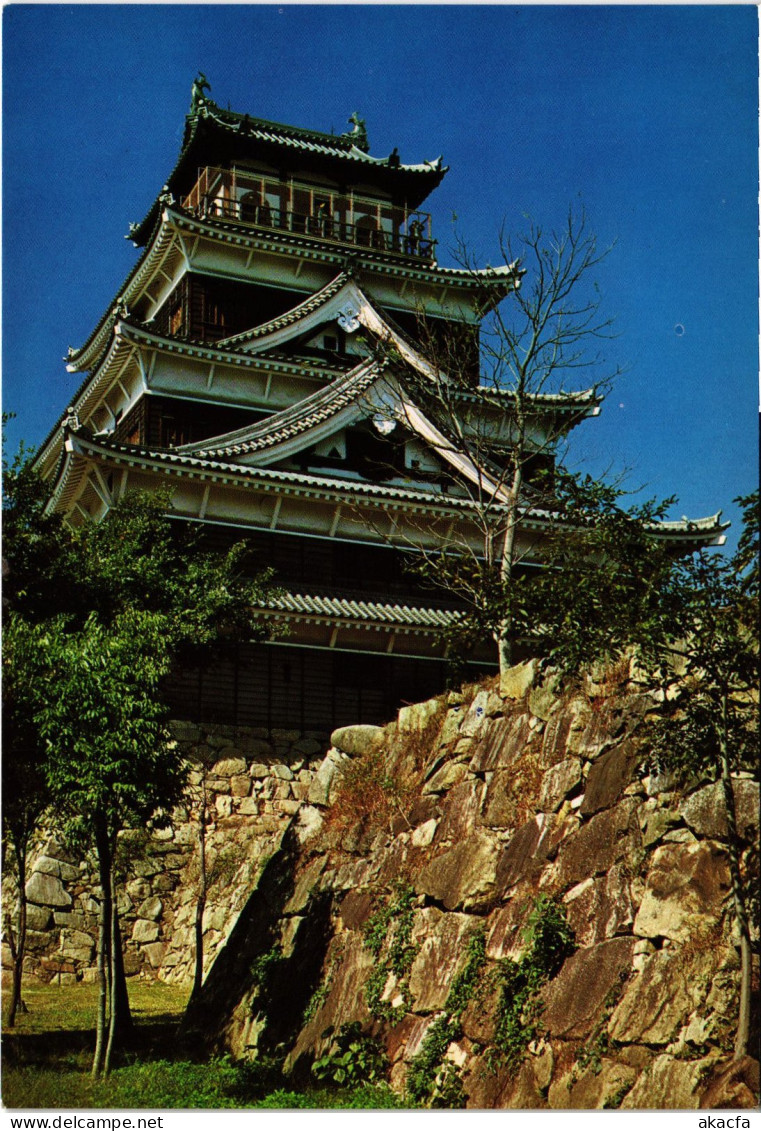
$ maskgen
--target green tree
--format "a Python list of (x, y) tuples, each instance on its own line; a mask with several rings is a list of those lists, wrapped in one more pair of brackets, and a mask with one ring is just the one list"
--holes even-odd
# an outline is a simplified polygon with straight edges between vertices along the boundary
[(6, 934), (13, 962), (11, 990), (8, 996), (5, 1021), (8, 1028), (14, 1028), (17, 1011), (27, 1009), (22, 1000), (22, 974), (26, 948), (27, 920), (26, 882), (28, 853), (32, 836), (51, 799), (45, 772), (45, 748), (35, 720), (35, 683), (38, 676), (38, 652), (32, 645), (23, 620), (16, 613), (5, 611), (3, 634), (3, 748), (2, 769), (4, 857), (14, 870), (17, 889), (15, 925), (9, 913), (6, 922)]
[(680, 693), (654, 730), (653, 752), (665, 767), (690, 772), (709, 771), (720, 782), (728, 831), (728, 851), (734, 916), (739, 942), (741, 966), (739, 1013), (734, 1052), (736, 1060), (746, 1054), (749, 1036), (751, 993), (751, 951), (747, 891), (741, 868), (742, 844), (738, 836), (733, 775), (738, 771), (756, 769), (758, 730), (759, 645), (758, 637), (759, 563), (759, 497), (757, 493), (737, 499), (743, 509), (743, 529), (736, 553), (728, 558), (705, 551), (675, 562), (662, 592), (660, 621), (651, 623), (650, 637), (642, 642), (642, 656), (653, 681), (663, 686), (673, 683), (677, 672)]
[[(13, 1028), (18, 1009), (25, 1009), (20, 995), (26, 944), (27, 916), (26, 886), (28, 853), (31, 837), (51, 798), (44, 773), (44, 747), (34, 717), (34, 688), (38, 673), (38, 656), (24, 629), (26, 623), (38, 621), (48, 615), (52, 593), (57, 601), (68, 591), (67, 540), (59, 517), (46, 514), (47, 491), (31, 466), (30, 453), (23, 445), (11, 461), (3, 457), (2, 479), (3, 553), (3, 681), (2, 686), (3, 734), (2, 784), (3, 788), (3, 846), (6, 862), (14, 870), (18, 893), (15, 924), (8, 918), (5, 926), (13, 963), (12, 983), (6, 1010), (6, 1025)], [(9, 416), (3, 415), (3, 427)]]
[(658, 527), (673, 499), (626, 506), (626, 491), (594, 477), (555, 470), (553, 488), (553, 512), (543, 547), (544, 568), (532, 576), (523, 575), (509, 594), (520, 637), (532, 654), (543, 657), (569, 675), (596, 661), (612, 661), (634, 645), (651, 643), (663, 625), (664, 605), (679, 552), (658, 533)]
[[(120, 939), (116, 911), (114, 860), (117, 836), (124, 828), (143, 825), (179, 800), (186, 776), (167, 727), (166, 710), (161, 695), (161, 682), (171, 669), (172, 649), (165, 614), (129, 609), (104, 626), (93, 613), (81, 628), (72, 631), (62, 618), (32, 628), (31, 634), (46, 662), (40, 683), (36, 720), (46, 747), (46, 773), (57, 819), (64, 822), (69, 837), (84, 844), (95, 843), (102, 894), (98, 949), (99, 996), (94, 1074), (108, 1071), (120, 1021)], [(105, 1034), (107, 1006), (109, 1017), (108, 1041)]]
[[(70, 835), (95, 846), (102, 890), (98, 959), (101, 980), (94, 1071), (108, 1070), (119, 1030), (130, 1024), (112, 873), (116, 839), (123, 828), (160, 815), (174, 803), (185, 779), (167, 732), (163, 682), (179, 657), (207, 655), (239, 638), (265, 637), (267, 631), (256, 622), (253, 610), (265, 601), (272, 584), (268, 570), (253, 576), (242, 545), (220, 555), (203, 552), (192, 534), (168, 518), (169, 496), (129, 492), (99, 523), (88, 522), (73, 530), (47, 520), (28, 460), (22, 457), (18, 470), (31, 489), (7, 497), (14, 521), (10, 540), (6, 529), (6, 550), (11, 563), (10, 578), (32, 578), (36, 584), (14, 584), (8, 616), (13, 618), (14, 646), (7, 657), (9, 688), (25, 687), (29, 693), (4, 703), (43, 747), (41, 770), (56, 818), (65, 822)], [(68, 583), (47, 589), (28, 560), (29, 530), (35, 532), (35, 554), (61, 564)], [(17, 743), (8, 773), (23, 769), (23, 743)], [(27, 522), (20, 516), (24, 507), (31, 512)], [(104, 1025), (109, 1011), (108, 1040)]]

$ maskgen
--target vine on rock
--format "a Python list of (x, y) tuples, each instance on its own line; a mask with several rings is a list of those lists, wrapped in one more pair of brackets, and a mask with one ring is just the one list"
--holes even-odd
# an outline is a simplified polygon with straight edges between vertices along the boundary
[(458, 1067), (445, 1057), (450, 1044), (458, 1039), (462, 1032), (461, 1018), (475, 991), (486, 958), (484, 930), (480, 929), (469, 937), (466, 948), (467, 957), (465, 965), (453, 982), (445, 1003), (443, 1015), (435, 1020), (426, 1033), (420, 1052), (412, 1059), (407, 1078), (407, 1092), (411, 1102), (437, 1108), (461, 1108), (465, 1106), (465, 1094)]
[[(415, 891), (409, 886), (399, 881), (394, 893), (387, 903), (373, 914), (368, 921), (364, 929), (365, 943), (377, 962), (365, 986), (366, 1001), (371, 1014), (374, 1018), (395, 1023), (402, 1019), (408, 1011), (411, 1004), (408, 985), (409, 974), (417, 948), (412, 944), (411, 937), (414, 914), (413, 903)], [(395, 978), (398, 992), (402, 998), (402, 1003), (396, 1007), (382, 997), (390, 974)]]
[(539, 991), (560, 969), (564, 961), (575, 949), (573, 932), (566, 920), (563, 909), (553, 899), (541, 894), (536, 900), (523, 934), (528, 949), (520, 960), (504, 959), (499, 965), (500, 994), (494, 1036), (494, 1045), (489, 1054), (490, 1067), (495, 1068), (503, 1063), (512, 1071), (517, 1068), (529, 1043), (536, 1037), (540, 1013)]

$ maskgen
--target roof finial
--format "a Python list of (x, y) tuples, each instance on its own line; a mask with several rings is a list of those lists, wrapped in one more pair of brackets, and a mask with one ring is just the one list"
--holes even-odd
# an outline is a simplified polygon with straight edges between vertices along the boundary
[(210, 92), (211, 88), (209, 83), (204, 73), (200, 71), (192, 83), (191, 94), (191, 113), (197, 113), (200, 108), (206, 101), (204, 91)]
[(365, 119), (360, 118), (358, 112), (354, 111), (347, 121), (354, 126), (352, 130), (341, 134), (341, 138), (348, 138), (353, 142), (354, 146), (364, 152), (369, 152), (369, 145)]

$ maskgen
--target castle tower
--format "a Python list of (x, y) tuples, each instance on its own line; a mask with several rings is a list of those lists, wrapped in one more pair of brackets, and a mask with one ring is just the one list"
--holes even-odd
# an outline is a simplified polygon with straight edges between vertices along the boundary
[[(421, 208), (447, 171), (440, 160), (404, 165), (395, 149), (387, 158), (371, 157), (363, 120), (352, 114), (352, 129), (339, 136), (282, 125), (223, 110), (207, 97), (203, 75), (196, 81), (178, 161), (145, 218), (128, 233), (141, 253), (118, 295), (81, 348), (69, 352), (68, 370), (86, 375), (69, 411), (41, 449), (37, 465), (52, 487), (51, 505), (74, 524), (104, 514), (127, 489), (170, 487), (174, 517), (202, 525), (210, 544), (222, 546), (245, 537), (259, 553), (261, 565), (273, 565), (285, 594), (262, 614), (286, 623), (287, 635), (273, 644), (247, 645), (211, 672), (178, 672), (173, 685), (175, 712), (188, 718), (256, 727), (325, 730), (344, 723), (385, 721), (403, 699), (421, 699), (443, 688), (441, 629), (458, 611), (450, 597), (421, 588), (403, 566), (409, 547), (435, 548), (454, 527), (477, 548), (472, 498), (492, 482), (489, 470), (452, 445), (409, 392), (433, 365), (419, 342), (446, 339), (458, 334), (474, 402), (497, 436), (510, 435), (510, 398), (486, 398), (479, 386), (479, 325), (486, 311), (521, 283), (518, 264), (477, 271), (438, 266), (432, 217)], [(537, 446), (600, 409), (593, 392), (540, 397), (536, 407)], [(717, 516), (690, 528), (703, 543), (720, 537)], [(475, 659), (482, 671), (492, 658), (488, 648)]]

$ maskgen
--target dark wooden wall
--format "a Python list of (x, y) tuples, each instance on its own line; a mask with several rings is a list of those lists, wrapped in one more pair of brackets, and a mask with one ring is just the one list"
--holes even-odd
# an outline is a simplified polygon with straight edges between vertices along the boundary
[(175, 672), (166, 685), (173, 716), (195, 722), (221, 723), (226, 725), (327, 732), (339, 726), (361, 723), (380, 724), (391, 720), (400, 706), (438, 694), (446, 689), (446, 672), (444, 663), (391, 656), (334, 652), (272, 644), (240, 645), (227, 658), (214, 661), (205, 671), (197, 668)]

